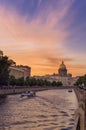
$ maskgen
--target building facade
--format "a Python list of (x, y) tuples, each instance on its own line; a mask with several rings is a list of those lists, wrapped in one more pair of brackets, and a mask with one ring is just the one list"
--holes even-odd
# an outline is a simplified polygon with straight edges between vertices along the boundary
[(62, 62), (59, 67), (58, 72), (59, 73), (55, 73), (51, 75), (39, 76), (35, 76), (35, 78), (40, 79), (44, 79), (45, 81), (45, 79), (51, 82), (54, 81), (59, 82), (57, 81), (61, 81), (64, 87), (65, 86), (73, 86), (73, 85), (75, 82), (76, 81), (75, 78), (72, 77), (72, 74), (66, 72), (68, 72), (68, 71), (66, 67), (66, 66), (63, 61)]
[(62, 63), (59, 68), (58, 71), (58, 75), (61, 76), (67, 76), (67, 70), (65, 65), (63, 61), (62, 62)]
[(31, 67), (27, 66), (19, 65), (17, 66), (11, 66), (10, 69), (10, 75), (14, 76), (16, 79), (23, 77), (24, 77), (25, 80), (27, 78), (25, 77), (30, 77), (31, 75)]

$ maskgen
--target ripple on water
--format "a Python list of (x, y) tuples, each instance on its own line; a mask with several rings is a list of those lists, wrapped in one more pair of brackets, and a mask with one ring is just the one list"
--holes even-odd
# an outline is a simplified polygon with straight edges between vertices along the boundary
[[(69, 93), (64, 90), (51, 90), (47, 91), (38, 92), (36, 98), (27, 99), (29, 98), (21, 99), (20, 100), (20, 95), (12, 96), (8, 96), (7, 101), (8, 102), (3, 103), (1, 107), (0, 108), (0, 130), (72, 130), (74, 125), (74, 111), (76, 108), (73, 91), (69, 97)], [(72, 98), (73, 96), (73, 100)]]

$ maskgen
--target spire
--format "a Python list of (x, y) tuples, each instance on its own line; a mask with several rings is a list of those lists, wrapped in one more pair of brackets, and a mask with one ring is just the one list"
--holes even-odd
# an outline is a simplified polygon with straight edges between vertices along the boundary
[(64, 61), (62, 59), (62, 64), (64, 64)]
[(62, 69), (66, 69), (66, 67), (63, 60), (62, 61), (62, 62), (59, 68)]

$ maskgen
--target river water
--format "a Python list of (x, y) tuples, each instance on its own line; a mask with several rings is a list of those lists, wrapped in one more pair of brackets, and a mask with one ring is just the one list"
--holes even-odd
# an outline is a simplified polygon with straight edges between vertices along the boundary
[(69, 90), (46, 90), (48, 91), (43, 91), (37, 92), (37, 96), (32, 98), (26, 98), (28, 97), (21, 98), (20, 95), (18, 95), (8, 96), (4, 102), (0, 104), (0, 130), (73, 130), (74, 126), (74, 121), (75, 115), (74, 113), (77, 108), (77, 100), (74, 91), (70, 92), (67, 91)]

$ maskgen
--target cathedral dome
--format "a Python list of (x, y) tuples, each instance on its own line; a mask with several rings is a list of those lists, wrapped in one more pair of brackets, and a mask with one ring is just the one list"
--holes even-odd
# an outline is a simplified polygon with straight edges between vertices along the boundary
[(62, 63), (59, 68), (60, 69), (66, 69), (66, 67), (63, 61), (62, 62)]
[(62, 62), (58, 70), (58, 74), (61, 76), (67, 76), (67, 70), (65, 65), (63, 61)]

